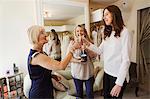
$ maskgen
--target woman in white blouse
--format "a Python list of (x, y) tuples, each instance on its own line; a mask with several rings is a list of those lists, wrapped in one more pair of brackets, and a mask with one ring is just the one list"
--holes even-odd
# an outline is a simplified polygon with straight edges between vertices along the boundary
[(124, 90), (127, 84), (128, 81), (129, 83), (129, 74), (128, 72), (130, 64), (131, 44), (130, 35), (127, 29), (124, 24), (121, 13), (120, 9), (116, 6), (115, 5), (111, 5), (107, 7), (106, 7), (103, 12), (103, 20), (105, 24), (104, 35), (103, 41), (102, 42), (99, 47), (97, 47), (89, 42), (83, 36), (82, 38), (83, 42), (88, 46), (87, 48), (102, 56), (103, 56), (104, 60), (104, 86), (103, 84), (104, 92), (104, 99), (119, 98), (119, 99), (122, 98)]

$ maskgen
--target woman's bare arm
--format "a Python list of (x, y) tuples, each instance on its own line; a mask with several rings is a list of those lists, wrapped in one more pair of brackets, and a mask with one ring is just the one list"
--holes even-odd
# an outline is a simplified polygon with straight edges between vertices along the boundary
[(72, 53), (70, 51), (65, 58), (61, 61), (60, 62), (48, 57), (48, 56), (45, 55), (40, 53), (40, 55), (39, 53), (36, 57), (32, 58), (31, 63), (33, 65), (39, 65), (47, 69), (52, 70), (56, 70), (65, 69), (70, 61), (72, 57)]
[(31, 64), (35, 65), (39, 65), (50, 70), (56, 70), (65, 69), (72, 58), (73, 54), (71, 54), (75, 51), (73, 50), (80, 48), (81, 45), (75, 42), (72, 42), (72, 46), (69, 47), (69, 51), (65, 58), (61, 61), (57, 61), (51, 58), (46, 55), (41, 53), (32, 58), (31, 63)]
[(86, 49), (87, 52), (90, 58), (94, 58), (98, 55), (96, 53), (88, 49)]

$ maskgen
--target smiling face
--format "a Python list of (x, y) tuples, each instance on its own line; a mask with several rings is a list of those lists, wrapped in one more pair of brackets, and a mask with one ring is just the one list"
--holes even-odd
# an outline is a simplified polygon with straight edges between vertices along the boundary
[(103, 18), (106, 25), (112, 25), (113, 18), (111, 13), (106, 9), (104, 10), (104, 14)]
[(78, 37), (84, 35), (84, 29), (83, 28), (78, 26), (75, 31), (76, 34), (74, 34)]
[(85, 36), (84, 30), (85, 29), (79, 26), (77, 26), (75, 30), (75, 40), (76, 38), (77, 42), (81, 42), (81, 38), (84, 34)]

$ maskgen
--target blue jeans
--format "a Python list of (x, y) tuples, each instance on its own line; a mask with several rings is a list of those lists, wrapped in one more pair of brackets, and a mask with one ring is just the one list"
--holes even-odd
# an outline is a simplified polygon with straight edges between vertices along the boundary
[(87, 98), (90, 99), (94, 99), (93, 85), (94, 83), (94, 77), (92, 77), (87, 80), (82, 80), (74, 78), (73, 77), (76, 88), (77, 95), (77, 99), (79, 98), (83, 98), (83, 84), (85, 81), (86, 92)]

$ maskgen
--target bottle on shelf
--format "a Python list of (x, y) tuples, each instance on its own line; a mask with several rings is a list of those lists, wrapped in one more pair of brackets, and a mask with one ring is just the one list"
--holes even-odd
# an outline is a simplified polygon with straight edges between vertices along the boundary
[(13, 67), (15, 75), (17, 72), (18, 74), (19, 69), (18, 71), (18, 68), (15, 63), (13, 63)]

